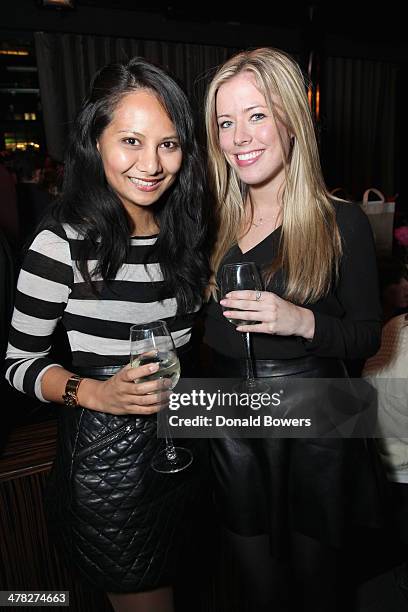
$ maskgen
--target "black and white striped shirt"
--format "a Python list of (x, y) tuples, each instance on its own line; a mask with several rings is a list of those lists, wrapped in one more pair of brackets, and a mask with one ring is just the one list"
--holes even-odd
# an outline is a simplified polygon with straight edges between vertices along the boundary
[[(132, 238), (126, 263), (119, 269), (115, 278), (108, 285), (94, 275), (97, 296), (84, 281), (76, 265), (79, 255), (82, 239), (72, 227), (65, 224), (57, 229), (44, 230), (36, 236), (27, 254), (19, 276), (6, 362), (6, 378), (16, 389), (45, 401), (41, 392), (41, 378), (47, 369), (56, 364), (50, 357), (53, 333), (60, 319), (66, 331), (72, 353), (73, 370), (77, 366), (83, 367), (113, 365), (124, 365), (129, 362), (129, 331), (131, 325), (161, 319), (167, 322), (176, 346), (180, 347), (190, 340), (194, 313), (182, 316), (176, 314), (177, 306), (175, 298), (169, 294), (164, 282), (159, 263), (154, 261), (153, 248), (158, 236)], [(89, 261), (90, 270), (94, 269), (96, 263), (91, 254)]]

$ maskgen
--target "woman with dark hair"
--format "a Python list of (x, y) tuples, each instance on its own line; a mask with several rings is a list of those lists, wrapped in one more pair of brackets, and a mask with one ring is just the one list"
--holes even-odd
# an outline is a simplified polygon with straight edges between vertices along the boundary
[[(89, 584), (108, 592), (115, 610), (173, 610), (171, 586), (181, 545), (180, 531), (188, 528), (187, 512), (194, 497), (201, 454), (198, 446), (193, 449), (195, 459), (191, 468), (176, 474), (164, 475), (151, 471), (150, 462), (160, 443), (156, 438), (156, 412), (166, 403), (169, 392), (165, 380), (139, 382), (157, 366), (148, 365), (132, 368), (129, 364), (129, 328), (135, 323), (166, 319), (181, 360), (182, 371), (188, 375), (192, 326), (208, 277), (205, 250), (204, 177), (193, 126), (192, 113), (186, 96), (168, 73), (138, 57), (129, 62), (105, 66), (95, 75), (90, 94), (77, 118), (66, 159), (63, 193), (29, 248), (20, 275), (8, 349), (7, 378), (15, 388), (47, 402), (66, 404), (59, 408), (59, 435), (57, 455), (49, 482), (47, 510), (52, 527), (69, 558)], [(51, 358), (52, 335), (59, 320), (66, 330), (72, 354), (72, 366), (66, 369)]]

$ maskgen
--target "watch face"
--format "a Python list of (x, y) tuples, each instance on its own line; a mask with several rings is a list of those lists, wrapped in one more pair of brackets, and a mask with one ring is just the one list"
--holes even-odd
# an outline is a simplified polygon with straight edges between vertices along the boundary
[(63, 395), (63, 400), (65, 405), (69, 407), (72, 407), (74, 404), (75, 406), (75, 400), (71, 393), (68, 393), (68, 392)]
[(79, 376), (73, 374), (68, 380), (66, 384), (65, 391), (63, 398), (64, 404), (69, 407), (74, 407), (78, 406), (78, 401), (77, 392), (79, 385), (82, 380)]
[[(75, 381), (69, 380), (66, 387), (65, 393), (63, 396), (63, 400), (65, 405), (71, 407), (75, 407), (78, 405), (77, 390), (77, 389), (79, 385), (79, 381)], [(68, 389), (70, 382), (72, 386), (72, 382), (76, 383), (75, 384), (75, 388), (73, 389)]]

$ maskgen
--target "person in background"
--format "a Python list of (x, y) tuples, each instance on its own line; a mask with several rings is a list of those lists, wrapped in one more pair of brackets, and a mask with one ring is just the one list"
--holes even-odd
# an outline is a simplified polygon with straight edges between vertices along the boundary
[[(382, 310), (382, 319), (384, 324), (393, 317), (399, 314), (408, 312), (408, 271), (406, 266), (397, 256), (385, 256), (377, 258), (378, 275), (380, 295)], [(365, 359), (350, 359), (346, 361), (346, 365), (349, 375), (356, 378), (362, 376), (363, 369), (365, 366)]]
[(391, 492), (394, 532), (392, 536), (393, 540), (401, 543), (404, 562), (395, 569), (395, 578), (404, 595), (408, 600), (408, 399), (408, 313), (408, 274), (405, 264), (396, 257), (389, 257), (378, 260), (378, 267), (384, 325), (382, 331), (380, 350), (365, 363), (362, 375), (377, 392), (378, 445), (391, 485)]
[(58, 196), (61, 192), (62, 185), (63, 181), (63, 174), (64, 168), (63, 163), (59, 162), (55, 160), (49, 156), (46, 156), (43, 171), (43, 187), (54, 197)]
[(378, 270), (381, 300), (383, 312), (383, 321), (385, 323), (394, 316), (408, 312), (408, 270), (405, 264), (397, 257), (393, 256), (383, 257), (378, 259)]
[[(208, 278), (203, 164), (195, 137), (191, 108), (183, 91), (165, 71), (138, 57), (126, 62), (106, 66), (97, 73), (74, 127), (66, 160), (63, 192), (30, 245), (19, 277), (7, 355), (7, 378), (12, 387), (55, 405), (59, 420), (57, 455), (48, 484), (47, 513), (54, 538), (68, 561), (92, 587), (107, 591), (116, 612), (174, 611), (172, 591), (184, 539), (190, 532), (197, 487), (202, 487), (200, 444), (191, 442), (194, 460), (191, 467), (177, 474), (159, 474), (151, 469), (151, 459), (164, 443), (157, 439), (156, 413), (167, 404), (169, 393), (166, 378), (143, 382), (143, 378), (157, 371), (158, 363), (133, 368), (128, 365), (130, 325), (160, 319), (167, 321), (181, 360), (181, 369), (185, 376), (193, 359), (190, 342), (193, 324)], [(52, 359), (53, 333), (60, 320), (67, 333), (72, 353), (72, 364), (66, 368)]]
[(0, 215), (0, 227), (13, 252), (13, 256), (17, 256), (20, 237), (19, 219), (15, 181), (12, 175), (1, 157), (0, 160), (0, 192), (1, 196)]
[(28, 150), (24, 151), (17, 151), (14, 156), (13, 165), (17, 180), (16, 186), (20, 223), (20, 241), (23, 246), (33, 234), (35, 229), (47, 212), (54, 198), (43, 186), (44, 157), (36, 151)]
[[(212, 260), (214, 275), (211, 300), (207, 309), (204, 339), (210, 350), (211, 374), (217, 377), (244, 377), (247, 365), (240, 332), (251, 332), (255, 371), (273, 387), (273, 377), (347, 378), (344, 359), (367, 358), (378, 350), (381, 326), (374, 243), (368, 220), (358, 206), (331, 198), (323, 179), (305, 84), (300, 68), (290, 56), (276, 49), (263, 48), (237, 54), (219, 68), (208, 89), (206, 109), (209, 166), (218, 207), (218, 237)], [(247, 585), (251, 611), (290, 611), (329, 612), (350, 610), (349, 545), (360, 527), (380, 527), (383, 522), (381, 485), (384, 480), (379, 459), (370, 440), (338, 438), (219, 438), (211, 440), (211, 458), (214, 474), (215, 502), (227, 544), (242, 567), (243, 580)], [(255, 261), (263, 276), (265, 291), (234, 291), (222, 296), (218, 291), (223, 264)], [(301, 405), (305, 416), (317, 407), (304, 402), (302, 393), (286, 399), (285, 410)], [(323, 417), (330, 414), (331, 406), (319, 398)], [(251, 322), (233, 327), (227, 318)]]

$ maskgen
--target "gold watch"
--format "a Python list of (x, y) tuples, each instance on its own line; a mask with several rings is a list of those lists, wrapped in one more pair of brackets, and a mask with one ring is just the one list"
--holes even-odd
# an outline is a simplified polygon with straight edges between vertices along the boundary
[(68, 379), (65, 387), (65, 391), (63, 396), (62, 396), (64, 403), (67, 407), (74, 408), (79, 405), (77, 393), (80, 383), (84, 379), (74, 374)]

